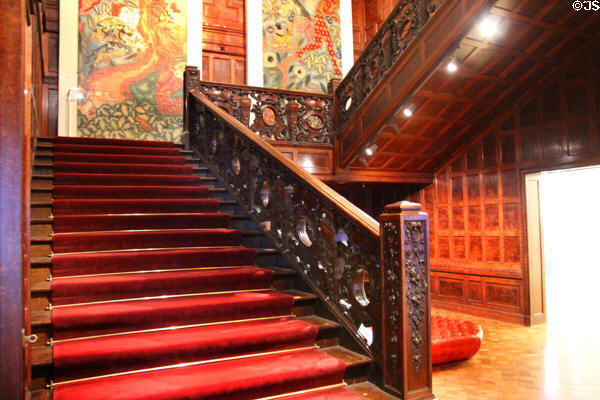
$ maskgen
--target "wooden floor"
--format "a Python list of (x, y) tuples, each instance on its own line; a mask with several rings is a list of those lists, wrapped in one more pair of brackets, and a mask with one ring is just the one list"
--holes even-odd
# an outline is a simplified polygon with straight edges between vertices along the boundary
[(599, 317), (588, 311), (587, 319), (595, 319), (590, 322), (581, 317), (578, 323), (570, 321), (558, 321), (532, 327), (527, 327), (439, 310), (433, 310), (432, 314), (451, 316), (470, 319), (481, 324), (484, 330), (484, 337), (481, 349), (472, 359), (435, 366), (433, 370), (433, 390), (439, 400), (482, 400), (491, 399), (516, 400), (525, 399), (564, 400), (600, 399), (600, 332), (598, 325)]

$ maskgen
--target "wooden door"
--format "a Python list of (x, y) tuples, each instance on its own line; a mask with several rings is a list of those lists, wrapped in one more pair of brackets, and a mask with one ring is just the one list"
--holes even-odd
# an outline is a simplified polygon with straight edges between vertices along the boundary
[(543, 230), (540, 209), (540, 203), (541, 173), (535, 173), (525, 175), (525, 186), (527, 230), (529, 285), (529, 292), (530, 318), (531, 324), (546, 323), (545, 275), (544, 255), (543, 240)]

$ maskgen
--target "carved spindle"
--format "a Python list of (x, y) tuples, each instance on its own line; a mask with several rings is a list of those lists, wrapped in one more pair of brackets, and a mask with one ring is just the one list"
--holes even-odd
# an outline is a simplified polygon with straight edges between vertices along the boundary
[(252, 103), (250, 99), (246, 96), (241, 96), (239, 99), (239, 110), (240, 120), (244, 125), (249, 126), (250, 124), (250, 115)]
[(419, 203), (399, 202), (385, 207), (385, 213), (380, 216), (382, 280), (381, 290), (383, 312), (383, 355), (384, 385), (405, 400), (421, 400), (432, 399), (431, 339), (430, 326), (428, 215), (420, 211), (421, 207)]
[(297, 137), (299, 128), (298, 129), (299, 123), (299, 111), (300, 105), (295, 101), (289, 100), (286, 106), (287, 116), (287, 127), (289, 136), (289, 140), (293, 143), (297, 143), (298, 141)]

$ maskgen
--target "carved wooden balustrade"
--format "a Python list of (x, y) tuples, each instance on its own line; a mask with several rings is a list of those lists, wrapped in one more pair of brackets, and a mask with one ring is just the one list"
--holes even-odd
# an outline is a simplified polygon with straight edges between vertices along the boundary
[(206, 97), (265, 139), (293, 144), (332, 144), (333, 128), (331, 115), (333, 99), (333, 95), (326, 95), (266, 88), (200, 81), (198, 88)]
[(227, 189), (246, 210), (328, 308), (353, 336), (363, 351), (373, 359), (372, 380), (403, 399), (432, 399), (428, 283), (428, 217), (415, 209), (401, 210), (399, 205), (391, 207), (382, 217), (382, 233), (378, 223), (328, 186), (298, 166), (228, 113), (204, 96), (196, 68), (187, 68), (185, 79), (184, 122), (190, 137), (191, 147), (224, 184)]
[(340, 127), (350, 120), (366, 98), (386, 75), (390, 69), (408, 46), (421, 32), (432, 14), (437, 10), (444, 0), (400, 0), (381, 27), (370, 41), (353, 67), (340, 83), (335, 93), (338, 122)]

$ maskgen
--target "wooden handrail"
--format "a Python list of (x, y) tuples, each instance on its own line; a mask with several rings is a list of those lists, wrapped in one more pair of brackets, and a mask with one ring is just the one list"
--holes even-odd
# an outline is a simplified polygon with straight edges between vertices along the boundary
[(264, 87), (252, 86), (248, 86), (236, 84), (216, 82), (211, 82), (201, 81), (201, 85), (209, 84), (212, 86), (217, 86), (221, 87), (247, 91), (257, 91), (281, 95), (281, 94), (286, 95), (294, 96), (313, 97), (320, 98), (328, 100), (332, 100), (334, 95), (328, 94), (307, 92), (305, 91), (297, 91), (293, 90), (279, 89)]
[(366, 229), (374, 236), (378, 238), (380, 234), (380, 230), (379, 223), (365, 212), (338, 193), (333, 189), (311, 174), (306, 171), (296, 163), (285, 156), (281, 152), (264, 140), (259, 137), (246, 126), (210, 101), (197, 89), (193, 89), (189, 92), (205, 106), (221, 117), (224, 121), (274, 158), (281, 162), (284, 166), (317, 191), (324, 197), (345, 213), (349, 217), (354, 220)]

